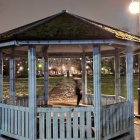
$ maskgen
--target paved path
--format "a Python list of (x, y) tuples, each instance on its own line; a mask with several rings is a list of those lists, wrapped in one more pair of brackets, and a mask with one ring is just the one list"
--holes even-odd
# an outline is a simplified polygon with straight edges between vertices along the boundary
[(55, 105), (62, 105), (67, 106), (76, 105), (76, 101), (75, 88), (75, 83), (73, 79), (74, 78), (70, 78), (64, 77), (62, 81), (60, 81), (60, 83), (54, 88), (52, 90), (49, 94), (49, 103)]

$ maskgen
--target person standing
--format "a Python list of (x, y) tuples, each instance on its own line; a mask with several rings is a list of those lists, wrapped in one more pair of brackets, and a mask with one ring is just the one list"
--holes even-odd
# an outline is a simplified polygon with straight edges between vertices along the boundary
[(78, 80), (75, 80), (75, 85), (76, 83), (75, 88), (75, 92), (77, 96), (77, 106), (78, 106), (82, 98), (82, 92), (80, 82), (79, 84)]

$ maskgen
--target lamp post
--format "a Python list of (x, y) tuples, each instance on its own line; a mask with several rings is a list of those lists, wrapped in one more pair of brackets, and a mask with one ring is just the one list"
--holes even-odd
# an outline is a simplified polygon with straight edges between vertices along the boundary
[[(130, 3), (129, 9), (132, 14), (137, 14), (138, 16), (138, 34), (140, 37), (140, 0), (132, 0), (131, 5)], [(140, 118), (140, 53), (138, 53), (138, 115)]]

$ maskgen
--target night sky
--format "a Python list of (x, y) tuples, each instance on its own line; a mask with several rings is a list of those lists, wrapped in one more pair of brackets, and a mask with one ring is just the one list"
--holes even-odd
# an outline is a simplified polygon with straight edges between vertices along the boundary
[(137, 22), (136, 16), (130, 14), (128, 8), (129, 5), (132, 0), (0, 0), (0, 33), (4, 32), (11, 29), (27, 24), (32, 22), (60, 12), (65, 9), (66, 9), (71, 13), (79, 15), (93, 20), (113, 27), (126, 30), (129, 30), (130, 32), (135, 34), (137, 29), (136, 26), (136, 20)]

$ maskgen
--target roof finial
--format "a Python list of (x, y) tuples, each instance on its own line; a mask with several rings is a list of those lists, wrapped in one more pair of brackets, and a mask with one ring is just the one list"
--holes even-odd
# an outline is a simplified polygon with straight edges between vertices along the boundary
[(69, 11), (66, 9), (61, 11), (63, 12), (61, 13), (67, 13)]

